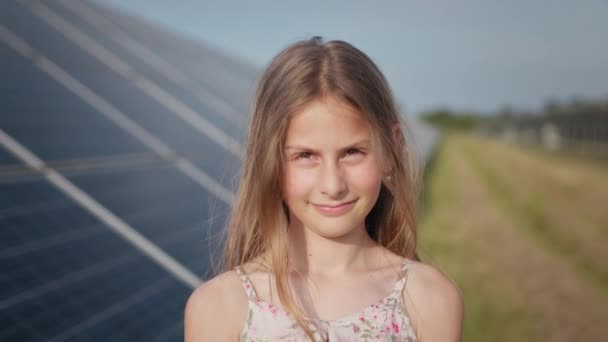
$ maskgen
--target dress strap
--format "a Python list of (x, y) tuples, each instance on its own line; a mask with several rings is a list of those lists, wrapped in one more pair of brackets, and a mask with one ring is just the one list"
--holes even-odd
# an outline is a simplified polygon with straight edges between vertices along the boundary
[(250, 280), (246, 272), (243, 271), (240, 266), (236, 266), (234, 270), (236, 271), (236, 272), (240, 277), (244, 288), (249, 299), (254, 300), (256, 300), (258, 297), (256, 292), (251, 281)]
[(397, 294), (401, 294), (405, 287), (407, 280), (410, 268), (411, 268), (413, 264), (411, 260), (407, 259), (406, 258), (400, 270), (401, 277), (400, 275), (400, 277), (396, 283), (394, 289), (394, 293)]

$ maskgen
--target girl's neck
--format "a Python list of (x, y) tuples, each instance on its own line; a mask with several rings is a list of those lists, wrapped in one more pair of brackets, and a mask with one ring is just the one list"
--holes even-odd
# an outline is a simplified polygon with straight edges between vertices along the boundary
[(289, 242), (288, 255), (292, 268), (299, 273), (311, 275), (331, 276), (364, 270), (369, 270), (376, 263), (379, 247), (377, 243), (369, 237), (363, 226), (346, 235), (336, 238), (327, 238), (319, 235), (303, 227), (290, 227), (288, 235)]

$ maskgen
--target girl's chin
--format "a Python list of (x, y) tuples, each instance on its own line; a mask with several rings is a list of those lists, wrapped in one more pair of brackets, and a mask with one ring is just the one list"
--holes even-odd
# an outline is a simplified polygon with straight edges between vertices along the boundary
[(333, 239), (343, 239), (349, 236), (353, 235), (357, 235), (365, 232), (365, 227), (363, 223), (339, 222), (341, 220), (330, 220), (334, 222), (319, 222), (311, 224), (309, 227), (315, 227), (313, 228), (306, 228), (310, 234), (311, 233), (315, 234), (324, 238)]

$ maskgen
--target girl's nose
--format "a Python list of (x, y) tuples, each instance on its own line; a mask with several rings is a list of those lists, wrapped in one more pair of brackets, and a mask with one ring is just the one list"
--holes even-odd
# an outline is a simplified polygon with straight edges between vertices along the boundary
[(345, 194), (347, 189), (347, 185), (343, 174), (341, 170), (338, 165), (331, 165), (325, 164), (321, 169), (319, 177), (319, 183), (320, 191), (327, 196), (334, 199), (340, 199)]

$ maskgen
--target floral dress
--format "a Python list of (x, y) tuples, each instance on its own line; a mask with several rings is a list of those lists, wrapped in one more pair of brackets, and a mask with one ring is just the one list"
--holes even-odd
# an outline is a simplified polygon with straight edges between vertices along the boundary
[[(386, 297), (358, 312), (353, 313), (336, 320), (318, 320), (316, 324), (307, 319), (307, 321), (316, 341), (344, 342), (349, 341), (393, 341), (416, 342), (417, 338), (411, 321), (401, 295), (406, 283), (408, 271), (413, 263), (406, 259), (402, 269), (402, 275), (396, 283), (392, 292)], [(295, 322), (287, 311), (263, 300), (258, 297), (248, 275), (237, 266), (235, 270), (240, 276), (249, 300), (248, 318), (240, 335), (240, 342), (293, 341), (308, 341), (306, 334)]]

